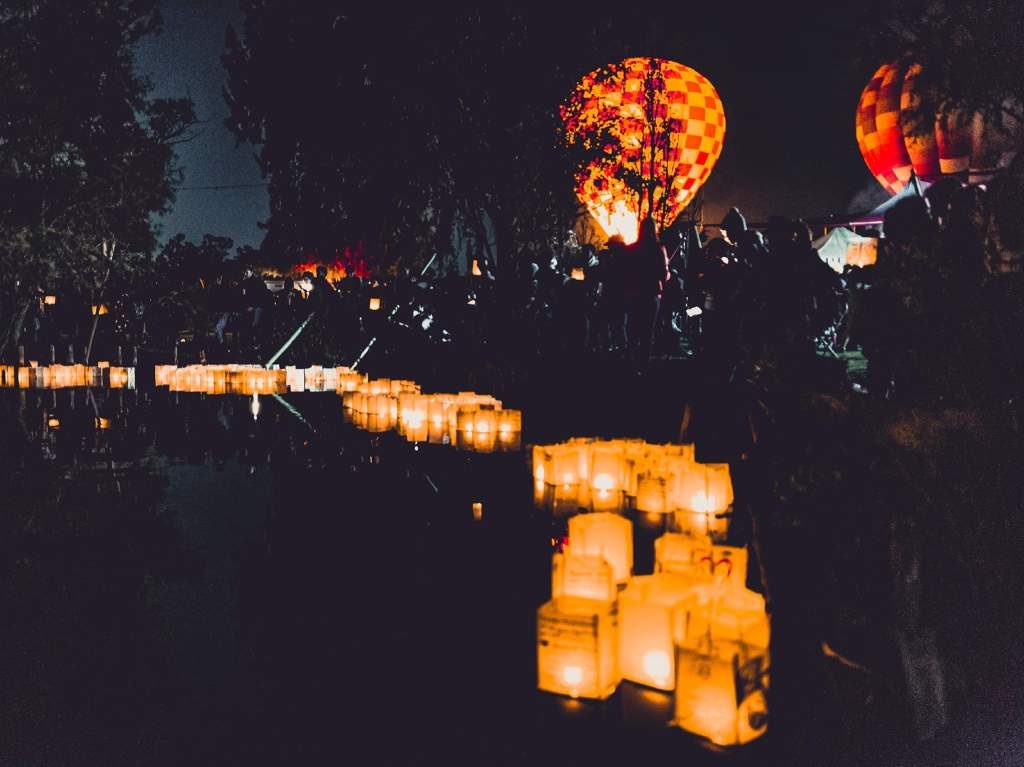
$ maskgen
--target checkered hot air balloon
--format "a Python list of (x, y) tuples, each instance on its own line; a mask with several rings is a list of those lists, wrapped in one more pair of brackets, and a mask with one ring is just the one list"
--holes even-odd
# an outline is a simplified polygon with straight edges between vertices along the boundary
[(582, 78), (561, 110), (567, 144), (578, 154), (575, 187), (578, 196), (607, 236), (620, 235), (629, 244), (637, 239), (639, 221), (650, 213), (661, 227), (667, 226), (685, 209), (709, 175), (722, 150), (725, 132), (725, 116), (722, 103), (713, 85), (698, 72), (680, 63), (656, 58), (628, 58), (623, 61), (597, 69)]
[(926, 124), (914, 125), (914, 114), (921, 111), (922, 95), (917, 83), (922, 69), (916, 64), (886, 63), (877, 70), (860, 97), (856, 118), (856, 136), (859, 148), (870, 171), (888, 192), (896, 195), (907, 185), (913, 172), (924, 181), (933, 182), (946, 175), (958, 176), (974, 184), (989, 180), (997, 168), (1008, 165), (1014, 153), (1008, 132), (987, 124), (980, 114), (968, 114), (958, 111), (938, 115)]

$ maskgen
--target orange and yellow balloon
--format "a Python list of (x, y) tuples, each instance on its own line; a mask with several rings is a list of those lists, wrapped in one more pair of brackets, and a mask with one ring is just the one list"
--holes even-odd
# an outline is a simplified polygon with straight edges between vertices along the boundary
[(920, 64), (886, 63), (878, 69), (862, 93), (857, 107), (856, 132), (858, 146), (870, 171), (888, 192), (897, 195), (909, 182), (913, 173), (922, 180), (932, 182), (949, 175), (961, 177), (964, 181), (981, 182), (990, 178), (997, 168), (1008, 164), (1015, 151), (1008, 132), (987, 124), (981, 115), (955, 111), (926, 118), (923, 123), (914, 124), (915, 113), (921, 112), (922, 95), (919, 86)]
[(639, 221), (650, 213), (661, 226), (667, 226), (685, 209), (709, 175), (722, 151), (725, 133), (725, 116), (722, 103), (713, 85), (703, 75), (682, 64), (664, 59), (635, 57), (597, 69), (582, 78), (561, 110), (567, 144), (582, 152), (575, 179), (576, 194), (607, 236), (620, 235), (627, 244), (637, 239)]

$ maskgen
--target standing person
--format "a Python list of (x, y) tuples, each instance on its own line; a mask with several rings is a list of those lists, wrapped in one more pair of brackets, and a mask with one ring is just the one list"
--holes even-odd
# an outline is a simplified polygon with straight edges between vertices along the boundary
[(614, 235), (608, 240), (606, 248), (599, 256), (598, 277), (600, 285), (600, 301), (599, 305), (601, 317), (603, 350), (617, 353), (626, 348), (625, 331), (624, 262), (627, 257), (626, 247), (620, 235)]
[(635, 372), (641, 374), (645, 371), (650, 359), (654, 331), (665, 283), (670, 278), (667, 249), (660, 241), (654, 219), (648, 216), (641, 222), (637, 242), (630, 246), (625, 260), (624, 283), (627, 341), (629, 357)]

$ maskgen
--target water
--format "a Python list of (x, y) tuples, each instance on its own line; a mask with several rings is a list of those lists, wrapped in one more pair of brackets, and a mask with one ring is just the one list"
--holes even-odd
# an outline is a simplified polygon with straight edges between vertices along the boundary
[[(535, 691), (535, 610), (550, 595), (550, 552), (562, 526), (533, 510), (527, 452), (479, 456), (433, 445), (410, 445), (394, 434), (370, 435), (344, 423), (340, 398), (332, 394), (286, 395), (297, 415), (266, 397), (255, 420), (247, 397), (176, 394), (145, 387), (137, 391), (0, 391), (5, 464), (20, 467), (10, 482), (2, 551), (6, 603), (13, 608), (2, 660), (4, 732), (16, 733), (0, 750), (5, 765), (93, 764), (276, 763), (295, 760), (359, 758), (359, 763), (605, 763), (611, 756), (685, 758), (694, 763), (713, 757), (682, 732), (668, 728), (670, 698), (625, 683), (613, 699), (599, 704), (564, 700)], [(534, 393), (529, 401), (544, 418), (531, 435), (528, 408), (525, 439), (565, 437), (600, 401)], [(652, 431), (675, 431), (677, 413), (651, 416)]]

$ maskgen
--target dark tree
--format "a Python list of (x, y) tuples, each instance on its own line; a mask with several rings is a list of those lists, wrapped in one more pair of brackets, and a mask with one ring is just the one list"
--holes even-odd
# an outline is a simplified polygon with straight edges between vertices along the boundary
[(152, 98), (150, 83), (134, 70), (134, 46), (143, 36), (158, 32), (161, 22), (156, 0), (97, 0), (83, 4), (54, 0), (8, 1), (0, 13), (0, 98), (5, 108), (0, 130), (0, 269), (6, 281), (0, 293), (0, 354), (15, 342), (29, 307), (41, 288), (56, 289), (65, 297), (77, 296), (86, 304), (99, 304), (105, 299), (109, 280), (133, 262), (122, 254), (149, 255), (157, 242), (152, 218), (169, 207), (179, 175), (174, 163), (174, 144), (184, 139), (195, 118), (190, 100)]
[(266, 251), (284, 253), (292, 261), (312, 251), (328, 256), (347, 245), (366, 242), (371, 263), (386, 265), (448, 250), (455, 222), (482, 243), (489, 223), (502, 256), (511, 255), (529, 243), (546, 243), (570, 229), (580, 210), (572, 191), (572, 170), (561, 147), (558, 107), (581, 74), (626, 51), (625, 27), (587, 13), (531, 10), (502, 6), (440, 14), (432, 8), (403, 8), (399, 16), (392, 8), (369, 3), (356, 9), (340, 3), (314, 10), (278, 0), (248, 0), (243, 35), (228, 31), (229, 125), (239, 139), (259, 145), (263, 170), (270, 180), (271, 211)]

